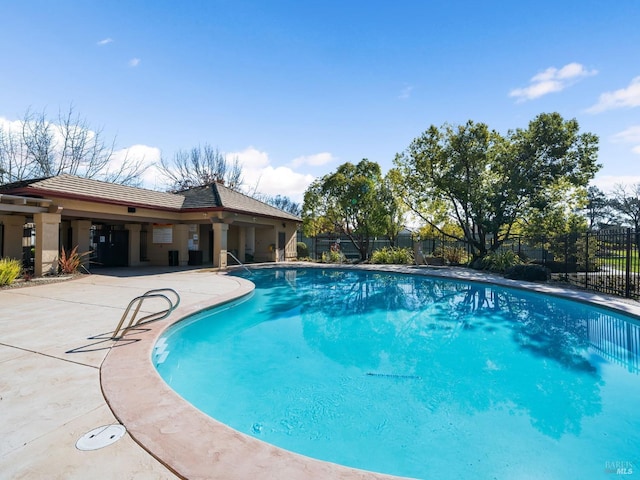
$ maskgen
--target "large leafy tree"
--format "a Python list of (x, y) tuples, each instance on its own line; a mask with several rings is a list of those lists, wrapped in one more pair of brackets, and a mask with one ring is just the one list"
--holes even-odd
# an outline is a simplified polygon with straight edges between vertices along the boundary
[(406, 206), (400, 201), (396, 193), (400, 179), (396, 170), (391, 170), (385, 177), (379, 191), (379, 202), (385, 206), (384, 219), (384, 233), (389, 239), (391, 245), (396, 246), (400, 232), (405, 228), (404, 221), (406, 210)]
[[(479, 258), (496, 249), (512, 235), (514, 228), (534, 217), (534, 213), (548, 213), (558, 206), (557, 195), (565, 193), (568, 202), (575, 194), (574, 189), (584, 189), (599, 168), (596, 162), (598, 138), (592, 133), (580, 133), (577, 120), (565, 120), (557, 113), (540, 115), (530, 122), (527, 129), (518, 129), (503, 136), (492, 130), (485, 124), (471, 121), (459, 126), (445, 125), (439, 128), (432, 126), (409, 145), (405, 152), (396, 156), (395, 164), (403, 180), (402, 199), (414, 213), (437, 229), (444, 216), (455, 221), (463, 232), (461, 240), (466, 240), (471, 246), (474, 257)], [(550, 191), (554, 194), (554, 201), (550, 202)]]
[(383, 187), (383, 178), (380, 167), (377, 163), (364, 159), (357, 164), (346, 163), (338, 167), (336, 171), (313, 182), (305, 193), (302, 213), (304, 234), (313, 237), (323, 233), (335, 233), (347, 236), (358, 251), (362, 261), (366, 259), (370, 250), (370, 239), (375, 236), (387, 234), (386, 227), (390, 217), (389, 205)]

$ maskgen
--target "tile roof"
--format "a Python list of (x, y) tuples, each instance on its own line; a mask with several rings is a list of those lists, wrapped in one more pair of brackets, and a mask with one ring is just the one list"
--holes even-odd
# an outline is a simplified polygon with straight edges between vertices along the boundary
[(193, 209), (205, 209), (212, 208), (297, 221), (302, 220), (296, 216), (248, 196), (230, 189), (220, 184), (198, 187), (175, 193), (161, 192), (85, 178), (64, 174), (58, 176), (36, 179), (26, 180), (0, 186), (0, 191), (16, 191), (33, 194), (40, 190), (43, 196), (56, 195), (102, 202), (125, 204), (135, 206), (187, 211)]
[(58, 194), (91, 200), (103, 201), (107, 200), (111, 203), (120, 203), (141, 206), (159, 207), (180, 210), (184, 201), (184, 197), (168, 193), (149, 190), (91, 179), (79, 177), (67, 174), (62, 175), (18, 182), (0, 187), (0, 189), (15, 188), (34, 190), (43, 190), (44, 195)]
[(219, 184), (208, 185), (210, 186), (197, 187), (177, 193), (185, 197), (185, 202), (182, 209), (216, 207), (220, 207), (224, 209), (239, 212), (243, 212), (257, 215), (280, 218), (296, 221), (300, 221), (300, 218), (263, 202)]

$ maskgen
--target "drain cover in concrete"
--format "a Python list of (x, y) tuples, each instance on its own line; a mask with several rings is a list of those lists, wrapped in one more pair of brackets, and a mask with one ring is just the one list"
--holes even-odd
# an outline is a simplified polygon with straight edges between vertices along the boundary
[(96, 450), (110, 445), (120, 439), (126, 432), (125, 426), (120, 425), (108, 425), (99, 427), (83, 435), (76, 443), (76, 448), (85, 451)]

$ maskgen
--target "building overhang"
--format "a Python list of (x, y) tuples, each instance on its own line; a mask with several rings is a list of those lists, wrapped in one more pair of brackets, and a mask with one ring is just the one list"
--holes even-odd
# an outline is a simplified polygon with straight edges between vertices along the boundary
[(21, 214), (46, 213), (50, 212), (52, 208), (58, 209), (52, 205), (53, 201), (49, 199), (16, 195), (0, 194), (0, 212)]

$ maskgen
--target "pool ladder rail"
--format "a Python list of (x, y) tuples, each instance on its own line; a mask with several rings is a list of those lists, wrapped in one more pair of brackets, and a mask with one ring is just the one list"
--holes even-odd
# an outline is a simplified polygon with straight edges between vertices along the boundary
[(252, 273), (250, 269), (242, 262), (232, 253), (228, 251), (227, 250), (227, 255), (234, 259), (235, 261), (249, 273), (249, 275), (252, 275)]
[[(130, 301), (118, 324), (111, 337), (112, 340), (116, 340), (121, 339), (130, 328), (138, 325), (163, 319), (169, 316), (172, 312), (180, 304), (180, 296), (176, 291), (170, 288), (163, 288), (150, 290), (141, 295), (136, 297)], [(151, 298), (157, 298), (165, 300), (169, 306), (165, 309), (158, 312), (152, 313), (138, 319), (138, 315), (144, 301)], [(165, 293), (172, 294), (175, 298), (175, 302), (170, 298)], [(126, 327), (123, 326), (128, 316), (131, 316)], [(136, 309), (129, 315), (134, 305)]]

